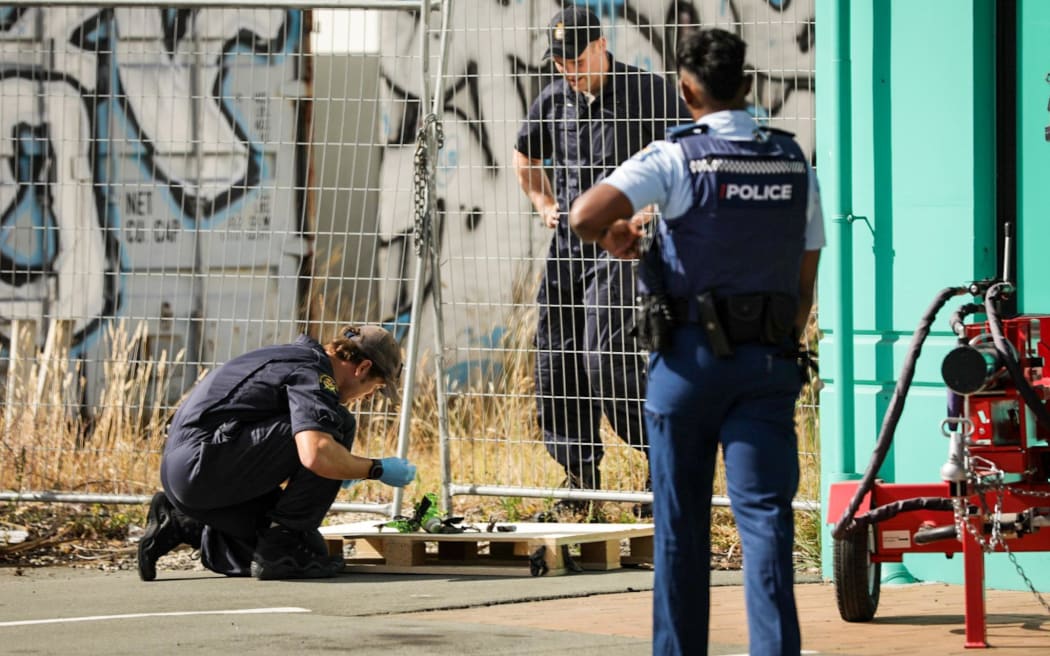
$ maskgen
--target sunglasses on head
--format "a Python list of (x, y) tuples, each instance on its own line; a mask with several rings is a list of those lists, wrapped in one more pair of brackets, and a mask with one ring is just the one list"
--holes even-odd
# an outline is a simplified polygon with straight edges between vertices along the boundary
[[(372, 367), (376, 374), (385, 379), (399, 379), (403, 368), (403, 363), (400, 364), (395, 376), (391, 376), (389, 372), (383, 367), (366, 351), (359, 346), (361, 354), (372, 362)], [(342, 334), (344, 338), (352, 340), (361, 336), (360, 330), (355, 327), (350, 327), (344, 330)]]

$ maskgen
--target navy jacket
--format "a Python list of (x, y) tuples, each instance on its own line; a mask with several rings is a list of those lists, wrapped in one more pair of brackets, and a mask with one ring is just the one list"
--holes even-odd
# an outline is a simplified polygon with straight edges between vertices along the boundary
[(545, 86), (533, 102), (517, 136), (515, 149), (531, 159), (549, 161), (553, 170), (553, 189), (562, 212), (567, 213), (576, 197), (602, 179), (616, 167), (653, 140), (664, 136), (668, 128), (692, 120), (685, 105), (678, 97), (674, 87), (661, 77), (610, 58), (611, 71), (598, 96), (589, 104), (587, 97), (574, 91), (561, 75)]
[(292, 344), (269, 346), (250, 351), (229, 361), (210, 373), (194, 388), (175, 413), (169, 432), (169, 439), (208, 439), (221, 425), (225, 434), (237, 433), (237, 427), (283, 418), (291, 424), (291, 435), (306, 430), (316, 430), (328, 433), (341, 442), (348, 443), (353, 437), (356, 422), (349, 411), (339, 403), (338, 392), (329, 358), (320, 344), (309, 336), (302, 335)]

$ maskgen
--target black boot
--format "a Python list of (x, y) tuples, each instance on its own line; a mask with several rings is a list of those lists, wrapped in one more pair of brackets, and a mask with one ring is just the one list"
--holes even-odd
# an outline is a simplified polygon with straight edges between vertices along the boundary
[(575, 470), (566, 469), (567, 477), (567, 487), (571, 489), (577, 489), (596, 490), (601, 489), (601, 478), (599, 466), (595, 463), (587, 463), (578, 466)]
[(343, 567), (343, 558), (329, 556), (323, 539), (317, 531), (298, 531), (274, 524), (261, 535), (252, 559), (251, 573), (256, 579), (267, 580), (317, 578), (327, 578), (335, 576)]
[[(150, 503), (145, 531), (138, 544), (137, 562), (140, 579), (144, 581), (153, 581), (156, 577), (156, 562), (162, 556), (168, 553), (185, 541), (176, 516), (177, 511), (163, 492), (156, 492)], [(200, 543), (199, 533), (197, 533), (197, 547)]]
[(205, 524), (189, 517), (175, 507), (173, 514), (179, 529), (182, 542), (186, 543), (196, 550), (201, 550), (202, 537)]

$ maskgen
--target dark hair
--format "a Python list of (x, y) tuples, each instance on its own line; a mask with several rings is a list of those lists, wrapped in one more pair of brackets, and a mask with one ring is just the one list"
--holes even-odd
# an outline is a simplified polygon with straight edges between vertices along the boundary
[(349, 339), (344, 337), (336, 337), (326, 345), (334, 351), (337, 357), (345, 361), (351, 362), (355, 364), (359, 364), (368, 358), (357, 344)]
[(737, 35), (722, 29), (711, 28), (689, 33), (678, 45), (676, 61), (677, 67), (692, 74), (711, 96), (720, 101), (727, 101), (733, 99), (744, 80), (744, 66), (747, 44)]

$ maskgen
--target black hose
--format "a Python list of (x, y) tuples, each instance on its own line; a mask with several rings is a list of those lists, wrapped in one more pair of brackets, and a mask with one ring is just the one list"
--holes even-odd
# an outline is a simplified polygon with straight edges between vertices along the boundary
[[(903, 411), (907, 393), (914, 376), (915, 364), (921, 353), (923, 344), (930, 331), (930, 327), (937, 314), (950, 298), (968, 293), (968, 287), (950, 287), (942, 290), (927, 309), (914, 332), (892, 397), (886, 411), (874, 451), (863, 476), (854, 495), (839, 521), (832, 530), (832, 536), (836, 539), (840, 539), (856, 528), (855, 515), (864, 497), (871, 489), (891, 445), (897, 424)], [(840, 340), (847, 336), (839, 336)]]
[(999, 316), (994, 302), (1003, 292), (1005, 288), (1010, 287), (1009, 283), (999, 283), (990, 287), (985, 296), (985, 305), (989, 328), (997, 351), (1009, 374), (1011, 379), (1028, 408), (1032, 411), (1037, 420), (1045, 429), (1050, 430), (1050, 415), (1043, 403), (1023, 374), (1013, 351), (1003, 335)]
[(957, 335), (959, 343), (963, 345), (966, 341), (965, 336), (965, 325), (964, 321), (966, 317), (972, 314), (980, 312), (984, 309), (982, 305), (977, 303), (965, 303), (958, 308), (950, 317), (949, 324), (954, 334)]
[(870, 524), (875, 524), (892, 518), (903, 512), (919, 510), (942, 511), (954, 511), (953, 500), (947, 497), (916, 497), (908, 499), (904, 499), (875, 508), (854, 518), (855, 527), (849, 530), (860, 530)]

